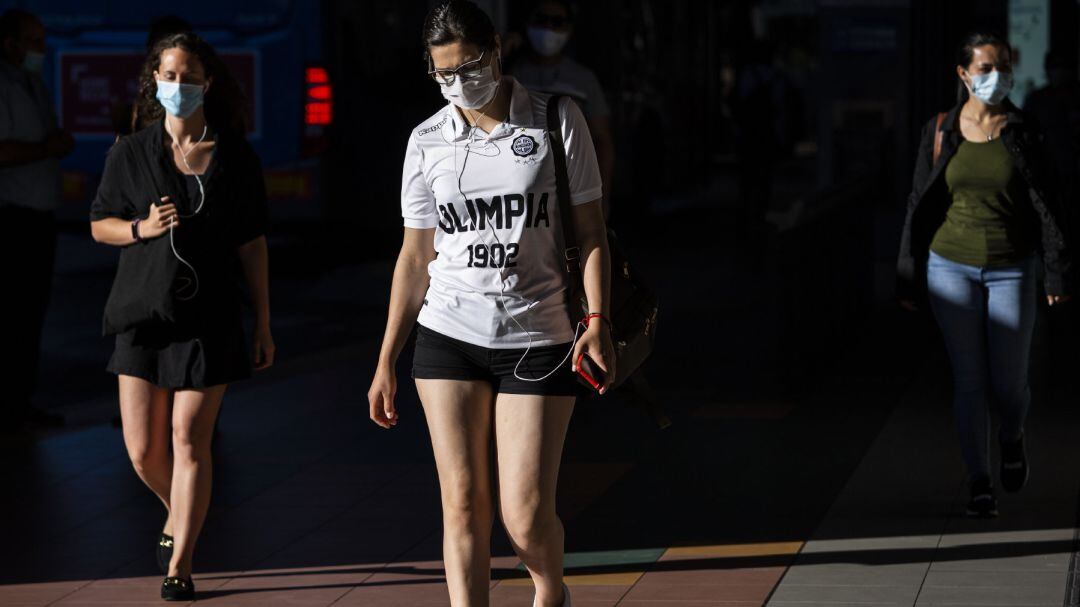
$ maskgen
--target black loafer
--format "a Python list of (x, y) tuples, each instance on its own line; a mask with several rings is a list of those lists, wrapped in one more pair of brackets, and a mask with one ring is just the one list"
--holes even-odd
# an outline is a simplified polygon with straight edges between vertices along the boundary
[(992, 518), (998, 516), (997, 502), (992, 483), (989, 478), (976, 478), (971, 485), (971, 497), (966, 509), (965, 513), (968, 517), (977, 518)]
[(1023, 436), (1018, 440), (1011, 443), (1001, 442), (1001, 458), (1000, 471), (1001, 483), (1004, 490), (1011, 493), (1020, 491), (1026, 484), (1029, 474), (1029, 468)]
[(195, 592), (193, 582), (191, 578), (171, 577), (166, 577), (163, 581), (161, 591), (161, 598), (166, 601), (191, 601), (195, 600)]
[(173, 546), (174, 542), (172, 536), (162, 533), (159, 538), (156, 551), (157, 564), (162, 574), (167, 574), (169, 565), (173, 554)]

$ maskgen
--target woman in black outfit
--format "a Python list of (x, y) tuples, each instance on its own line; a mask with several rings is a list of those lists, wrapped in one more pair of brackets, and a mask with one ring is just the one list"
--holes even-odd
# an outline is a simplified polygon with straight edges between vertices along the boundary
[[(138, 247), (139, 256), (176, 255), (176, 276), (163, 277), (175, 303), (175, 321), (148, 321), (116, 335), (116, 347), (107, 369), (118, 376), (120, 405), (126, 446), (138, 475), (164, 504), (168, 515), (158, 545), (158, 561), (165, 574), (161, 597), (167, 600), (191, 600), (195, 594), (191, 576), (194, 546), (209, 506), (211, 483), (210, 437), (227, 384), (250, 376), (252, 366), (243, 332), (238, 279), (242, 273), (249, 288), (256, 318), (252, 353), (257, 370), (271, 366), (275, 354), (269, 323), (266, 203), (260, 161), (244, 138), (243, 98), (238, 87), (211, 47), (192, 32), (167, 36), (154, 46), (144, 65), (136, 111), (139, 131), (121, 138), (110, 151), (90, 216), (94, 240), (117, 247)], [(149, 284), (123, 284), (123, 274), (112, 289), (149, 293)]]
[(971, 493), (966, 514), (978, 517), (996, 516), (997, 508), (990, 457), (990, 409), (999, 412), (1001, 456), (999, 477), (1006, 492), (1019, 491), (1029, 478), (1023, 427), (1031, 398), (1027, 370), (1037, 303), (1036, 284), (1040, 260), (1047, 304), (1056, 306), (1070, 299), (1072, 269), (1054, 176), (1045, 157), (1040, 126), (1008, 100), (1012, 79), (1011, 50), (1002, 38), (987, 34), (972, 34), (962, 45), (957, 59), (958, 103), (950, 112), (932, 118), (923, 130), (898, 261), (901, 303), (911, 311), (925, 294), (944, 337), (953, 370), (954, 410)]

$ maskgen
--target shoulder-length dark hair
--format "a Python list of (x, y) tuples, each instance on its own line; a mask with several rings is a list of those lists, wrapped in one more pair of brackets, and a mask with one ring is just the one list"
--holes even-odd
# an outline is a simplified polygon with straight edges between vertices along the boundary
[(147, 55), (139, 80), (139, 90), (136, 101), (136, 110), (133, 116), (133, 131), (137, 131), (163, 119), (165, 111), (157, 99), (157, 86), (154, 76), (160, 65), (162, 53), (169, 49), (179, 48), (196, 56), (202, 65), (207, 78), (213, 81), (204, 99), (204, 111), (208, 124), (220, 133), (242, 137), (246, 131), (248, 122), (245, 97), (238, 84), (212, 47), (197, 35), (191, 32), (182, 32), (166, 36), (155, 43)]
[[(1011, 59), (1012, 49), (1003, 37), (991, 32), (974, 32), (965, 37), (958, 49), (956, 60), (958, 66), (962, 67), (966, 70), (970, 65), (973, 59), (975, 49), (982, 46), (994, 46), (1007, 52)], [(958, 79), (957, 98), (958, 103), (965, 103), (969, 96), (968, 90), (963, 81)]]

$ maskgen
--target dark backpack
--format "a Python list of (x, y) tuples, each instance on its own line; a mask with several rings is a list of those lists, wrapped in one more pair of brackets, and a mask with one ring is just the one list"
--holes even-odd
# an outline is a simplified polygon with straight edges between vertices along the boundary
[[(648, 411), (663, 428), (671, 423), (657, 401), (640, 368), (654, 348), (658, 313), (658, 301), (655, 294), (635, 271), (626, 256), (613, 230), (608, 227), (607, 234), (611, 258), (611, 329), (617, 363), (613, 389), (628, 383), (635, 398), (641, 401)], [(547, 130), (555, 166), (557, 197), (563, 235), (565, 268), (568, 274), (567, 309), (571, 326), (575, 327), (589, 312), (581, 271), (580, 254), (572, 215), (568, 172), (558, 107), (562, 96), (556, 95), (549, 98), (547, 108)]]

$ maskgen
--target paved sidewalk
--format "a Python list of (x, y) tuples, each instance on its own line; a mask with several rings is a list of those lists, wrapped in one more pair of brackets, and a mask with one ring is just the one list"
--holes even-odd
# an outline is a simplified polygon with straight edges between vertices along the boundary
[[(681, 249), (658, 247), (651, 257), (657, 290), (667, 294), (663, 334), (649, 372), (676, 423), (661, 433), (645, 415), (614, 397), (580, 403), (571, 423), (560, 481), (558, 509), (567, 529), (567, 578), (577, 607), (698, 607), (782, 605), (1065, 605), (1080, 482), (1080, 418), (1075, 393), (1039, 399), (1028, 428), (1034, 476), (1025, 492), (1001, 499), (1002, 518), (978, 523), (957, 518), (965, 493), (949, 408), (948, 367), (942, 351), (920, 347), (917, 323), (888, 313), (869, 324), (837, 356), (820, 360), (796, 396), (776, 387), (782, 343), (769, 302), (796, 300), (761, 283), (747, 298), (716, 299), (714, 285), (753, 285), (754, 272), (719, 265), (705, 281)], [(408, 377), (408, 351), (399, 366), (401, 425), (387, 433), (367, 421), (365, 396), (385, 312), (387, 263), (337, 269), (325, 278), (297, 277), (282, 283), (282, 313), (274, 313), (281, 363), (268, 373), (230, 388), (219, 424), (212, 508), (197, 551), (195, 579), (202, 605), (374, 606), (448, 605), (442, 569), (438, 486), (423, 415)], [(102, 286), (90, 278), (71, 279), (59, 301), (71, 304), (48, 341), (62, 381), (46, 390), (57, 402), (81, 402), (73, 417), (86, 425), (62, 433), (0, 444), (0, 481), (6, 489), (0, 504), (0, 605), (160, 605), (153, 549), (164, 513), (130, 468), (120, 432), (107, 423), (116, 407), (110, 379), (100, 370), (108, 350), (94, 329), (100, 308), (74, 296)], [(532, 586), (497, 524), (493, 543), (492, 604), (530, 606)]]
[[(940, 372), (926, 371), (908, 391), (841, 494), (773, 593), (769, 607), (822, 605), (983, 606), (1069, 606), (1078, 604), (1074, 582), (1080, 459), (1076, 438), (1080, 433), (1080, 418), (1075, 396), (1059, 393), (1048, 399), (1037, 399), (1030, 415), (1027, 435), (1032, 474), (1028, 485), (1021, 493), (999, 495), (999, 519), (973, 520), (961, 516), (968, 497), (950, 410), (948, 389)], [(941, 359), (931, 359), (929, 366), (942, 364)]]
[[(813, 403), (730, 403), (684, 395), (671, 432), (658, 432), (643, 415), (615, 401), (582, 403), (572, 423), (560, 485), (559, 510), (567, 526), (567, 579), (578, 607), (761, 605), (822, 513), (861, 453), (858, 436), (875, 433), (886, 404), (874, 415), (855, 407), (869, 386), (853, 391), (847, 412), (815, 408)], [(422, 413), (409, 386), (403, 386), (400, 397), (401, 425), (388, 433), (367, 422), (362, 393), (375, 346), (371, 341), (286, 363), (272, 375), (231, 388), (220, 421), (220, 437), (215, 446), (215, 495), (198, 551), (195, 578), (202, 605), (448, 605), (442, 569), (438, 487)], [(161, 578), (153, 564), (153, 547), (164, 512), (131, 471), (119, 430), (102, 424), (31, 441), (2, 444), (0, 456), (16, 465), (1, 468), (3, 485), (19, 489), (0, 505), (6, 535), (0, 555), (0, 605), (155, 605)], [(501, 532), (495, 531), (492, 604), (531, 605), (532, 586)], [(820, 454), (805, 432), (835, 425), (844, 416), (855, 440), (838, 453)], [(812, 486), (822, 495), (796, 509), (784, 492), (806, 491)], [(827, 476), (797, 470), (798, 462), (807, 462)], [(815, 465), (824, 456), (831, 466)]]
[[(1080, 462), (1074, 446), (1080, 418), (1061, 396), (1034, 409), (1029, 432), (1034, 475), (1023, 494), (1002, 497), (1000, 520), (976, 522), (955, 517), (965, 494), (947, 406), (948, 395), (939, 357), (912, 383), (848, 368), (805, 399), (789, 402), (695, 402), (688, 393), (673, 432), (660, 433), (616, 402), (582, 404), (572, 425), (561, 481), (559, 509), (567, 528), (567, 576), (577, 607), (773, 605), (1063, 605), (1072, 554)], [(448, 605), (441, 563), (438, 488), (421, 412), (410, 389), (401, 390), (402, 424), (392, 432), (380, 432), (366, 421), (360, 391), (371, 343), (289, 363), (275, 375), (232, 389), (221, 419), (212, 510), (198, 550), (196, 581), (202, 605)], [(130, 471), (119, 430), (100, 425), (3, 448), (5, 487), (19, 488), (0, 507), (6, 525), (0, 572), (0, 605), (160, 605), (152, 548), (163, 512)], [(531, 603), (532, 586), (499, 530), (494, 541), (492, 605), (525, 606)]]

